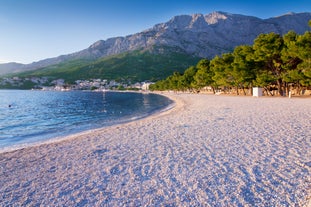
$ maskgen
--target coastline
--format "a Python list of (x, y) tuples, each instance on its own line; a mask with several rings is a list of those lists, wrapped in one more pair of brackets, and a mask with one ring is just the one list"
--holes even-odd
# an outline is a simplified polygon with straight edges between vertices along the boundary
[[(48, 129), (46, 133), (43, 129), (41, 134), (37, 133), (36, 137), (29, 136), (30, 138), (20, 142), (20, 143), (13, 143), (9, 145), (0, 145), (0, 153), (2, 153), (16, 150), (29, 147), (36, 146), (47, 143), (59, 142), (60, 141), (76, 135), (90, 133), (96, 130), (108, 127), (115, 125), (118, 125), (138, 120), (143, 119), (154, 114), (160, 113), (170, 109), (174, 106), (174, 102), (169, 99), (172, 103), (168, 104), (168, 105), (161, 108), (158, 107), (143, 113), (130, 116), (126, 118), (117, 119), (114, 121), (106, 121), (99, 125), (93, 126), (95, 125), (88, 125), (87, 127), (82, 124), (80, 128), (76, 126), (76, 129), (66, 130), (59, 129), (56, 131), (61, 131), (56, 133), (55, 130), (51, 133)], [(153, 94), (161, 96), (162, 94), (131, 91), (105, 91), (108, 92), (116, 93), (139, 94)], [(81, 91), (87, 93), (92, 91)], [(98, 93), (98, 90), (93, 92)], [(63, 91), (58, 93), (64, 93)]]
[(162, 205), (175, 205), (179, 206), (204, 205), (208, 206), (219, 205), (255, 205), (259, 206), (272, 205), (307, 205), (311, 197), (311, 159), (310, 122), (311, 118), (310, 101), (306, 99), (288, 99), (280, 98), (270, 99), (192, 94), (159, 93), (175, 101), (175, 106), (167, 111), (159, 112), (135, 121), (84, 132), (37, 145), (0, 154), (0, 192), (4, 192), (0, 200), (1, 205), (83, 205), (135, 206)]

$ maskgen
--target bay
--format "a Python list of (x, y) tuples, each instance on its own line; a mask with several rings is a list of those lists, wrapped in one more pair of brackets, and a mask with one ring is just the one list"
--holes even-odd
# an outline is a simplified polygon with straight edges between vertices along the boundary
[(68, 91), (70, 92), (46, 91), (5, 90), (0, 90), (0, 148), (10, 147), (23, 144), (27, 144), (76, 133), (91, 129), (99, 128), (143, 118), (157, 111), (162, 110), (170, 106), (173, 102), (167, 98), (156, 94), (148, 93), (114, 92)]

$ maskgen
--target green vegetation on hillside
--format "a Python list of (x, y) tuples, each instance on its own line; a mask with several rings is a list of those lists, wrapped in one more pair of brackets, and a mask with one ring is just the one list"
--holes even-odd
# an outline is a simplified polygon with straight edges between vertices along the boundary
[(192, 66), (185, 70), (183, 74), (175, 73), (164, 80), (159, 81), (149, 87), (152, 90), (177, 90), (200, 91), (203, 87), (207, 86), (211, 87), (213, 91), (220, 88), (226, 92), (230, 92), (235, 91), (236, 94), (239, 94), (241, 90), (246, 94), (245, 89), (249, 89), (253, 86), (258, 86), (263, 87), (269, 94), (273, 90), (277, 90), (279, 95), (288, 95), (290, 89), (295, 89), (299, 94), (303, 86), (307, 87), (311, 86), (311, 32), (307, 31), (304, 35), (299, 35), (292, 31), (283, 36), (273, 33), (259, 35), (254, 41), (254, 45), (250, 46), (244, 45), (236, 47), (232, 53), (228, 53), (218, 56), (211, 60), (204, 59), (200, 61), (196, 66)]
[(25, 77), (50, 77), (53, 79), (64, 79), (67, 83), (72, 83), (77, 80), (84, 80), (96, 78), (111, 80), (115, 80), (121, 82), (135, 82), (148, 80), (151, 81), (156, 81), (167, 77), (175, 71), (179, 71), (181, 72), (191, 65), (195, 64), (200, 58), (181, 53), (153, 54), (148, 51), (132, 51), (99, 59), (95, 61), (85, 60), (74, 60), (50, 66), (33, 71), (17, 74), (14, 76)]
[(17, 76), (22, 78), (31, 77), (49, 77), (52, 79), (64, 79), (70, 81), (72, 81), (72, 77), (70, 77), (75, 75), (73, 74), (79, 73), (80, 68), (92, 63), (92, 61), (90, 60), (84, 59), (80, 59), (78, 60), (73, 60), (67, 61), (54, 65), (49, 66), (31, 71), (24, 72), (11, 75), (12, 76)]

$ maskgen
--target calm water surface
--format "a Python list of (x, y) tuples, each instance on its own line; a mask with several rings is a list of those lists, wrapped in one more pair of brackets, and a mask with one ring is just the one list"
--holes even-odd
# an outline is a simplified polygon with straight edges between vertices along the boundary
[(129, 93), (107, 92), (95, 92), (73, 91), (67, 92), (43, 91), (0, 90), (0, 149), (17, 145), (31, 143), (87, 130), (125, 122), (141, 118), (149, 115), (154, 112), (165, 108), (172, 104), (172, 101), (162, 96), (154, 94)]

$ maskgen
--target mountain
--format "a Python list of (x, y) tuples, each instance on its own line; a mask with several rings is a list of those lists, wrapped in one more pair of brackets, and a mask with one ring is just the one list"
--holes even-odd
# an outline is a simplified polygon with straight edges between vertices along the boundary
[[(172, 19), (165, 23), (158, 24), (151, 28), (135, 34), (122, 37), (116, 37), (97, 41), (88, 48), (78, 52), (53, 58), (47, 59), (26, 65), (18, 64), (0, 64), (0, 75), (15, 72), (34, 70), (40, 70), (44, 71), (51, 70), (57, 70), (58, 65), (66, 65), (67, 62), (82, 61), (86, 64), (94, 65), (98, 62), (108, 61), (105, 58), (116, 55), (138, 51), (142, 54), (145, 52), (158, 55), (166, 56), (172, 53), (186, 55), (196, 58), (212, 58), (216, 55), (232, 51), (235, 46), (246, 44), (252, 44), (254, 39), (260, 34), (273, 32), (281, 34), (284, 34), (291, 30), (301, 34), (310, 29), (307, 22), (311, 19), (311, 13), (291, 13), (280, 16), (267, 19), (262, 19), (255, 17), (223, 12), (215, 12), (205, 15), (199, 14), (174, 16)], [(68, 71), (72, 70), (68, 67)]]
[(122, 37), (111, 38), (105, 41), (101, 40), (96, 42), (87, 49), (76, 53), (75, 56), (80, 57), (92, 57), (94, 58), (107, 56), (140, 49), (152, 49), (154, 46), (171, 48), (178, 51), (201, 57), (207, 57), (211, 58), (224, 52), (229, 52), (236, 46), (243, 44), (252, 44), (254, 39), (260, 34), (273, 32), (281, 34), (286, 34), (289, 30), (293, 30), (301, 34), (309, 29), (308, 22), (311, 18), (311, 13), (304, 13), (296, 14), (292, 13), (277, 17), (264, 20), (254, 17), (226, 13), (224, 12), (214, 12), (207, 15), (198, 14), (190, 15), (183, 15), (174, 17), (168, 22), (156, 25), (152, 28), (136, 34)]
[(14, 62), (10, 63), (0, 64), (0, 75), (10, 73), (16, 73), (22, 71), (23, 71), (23, 70), (26, 65), (18, 63), (15, 63)]

